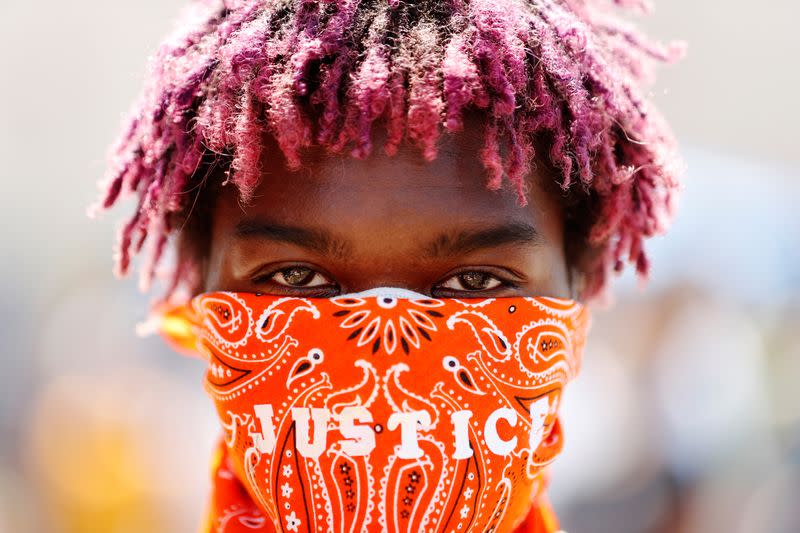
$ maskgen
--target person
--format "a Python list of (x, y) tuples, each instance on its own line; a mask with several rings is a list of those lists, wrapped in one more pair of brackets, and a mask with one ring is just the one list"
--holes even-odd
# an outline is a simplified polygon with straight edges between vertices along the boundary
[[(435, 299), (550, 297), (600, 306), (610, 303), (610, 280), (629, 263), (643, 280), (651, 269), (643, 242), (667, 229), (675, 210), (683, 165), (671, 129), (644, 93), (657, 63), (676, 61), (683, 53), (682, 43), (653, 43), (615, 13), (622, 7), (647, 8), (635, 0), (450, 0), (446, 1), (374, 0), (209, 0), (190, 3), (174, 31), (153, 56), (145, 88), (126, 119), (120, 138), (113, 148), (101, 198), (89, 211), (92, 216), (130, 195), (138, 201), (132, 215), (120, 229), (115, 256), (116, 275), (128, 275), (135, 255), (143, 253), (139, 285), (146, 292), (157, 277), (167, 285), (152, 307), (156, 310), (217, 291), (329, 300), (386, 286)], [(543, 493), (514, 525), (517, 531), (554, 531), (559, 527)], [(245, 489), (234, 489), (250, 507), (251, 526), (297, 531), (297, 518), (265, 520), (261, 502)], [(216, 483), (249, 484), (224, 468), (230, 448), (220, 447), (215, 465)], [(205, 528), (222, 531), (227, 522), (216, 517)]]

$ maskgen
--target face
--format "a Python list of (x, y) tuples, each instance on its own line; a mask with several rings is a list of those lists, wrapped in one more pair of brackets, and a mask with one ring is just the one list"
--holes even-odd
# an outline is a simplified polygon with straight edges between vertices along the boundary
[(267, 139), (264, 153), (273, 154), (262, 161), (263, 174), (251, 205), (240, 205), (234, 185), (223, 187), (211, 209), (211, 242), (204, 274), (205, 290), (243, 291), (309, 297), (329, 297), (385, 285), (406, 288), (437, 298), (462, 297), (547, 296), (573, 298), (565, 255), (563, 212), (556, 192), (547, 186), (553, 177), (533, 171), (529, 178), (528, 206), (518, 206), (515, 192), (507, 181), (501, 191), (490, 191), (485, 187), (486, 173), (478, 157), (481, 146), (480, 129), (468, 122), (463, 133), (442, 136), (438, 158), (427, 163), (414, 147), (403, 146), (395, 156), (387, 156), (377, 147), (366, 160), (309, 150), (304, 157), (305, 168), (293, 172), (285, 169), (278, 147)]

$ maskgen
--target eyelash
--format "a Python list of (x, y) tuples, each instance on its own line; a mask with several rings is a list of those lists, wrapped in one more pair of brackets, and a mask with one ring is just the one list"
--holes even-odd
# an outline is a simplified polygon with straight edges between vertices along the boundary
[[(497, 273), (484, 269), (470, 269), (456, 272), (447, 277), (444, 281), (436, 286), (442, 285), (452, 279), (464, 274), (473, 273), (478, 273), (487, 275), (500, 283), (496, 286), (488, 289), (481, 289), (471, 290), (445, 289), (445, 291), (457, 296), (465, 294), (476, 293), (486, 293), (506, 288), (518, 288), (517, 284), (496, 274)], [(309, 266), (300, 264), (293, 264), (276, 269), (264, 275), (257, 276), (251, 280), (254, 284), (273, 283), (272, 278), (278, 274), (296, 267), (307, 269), (315, 275), (321, 275), (327, 278), (328, 276)], [(279, 287), (283, 290), (289, 291), (304, 292), (310, 290), (324, 290), (332, 285), (322, 285), (305, 288), (302, 286), (294, 286), (278, 283), (274, 283)]]

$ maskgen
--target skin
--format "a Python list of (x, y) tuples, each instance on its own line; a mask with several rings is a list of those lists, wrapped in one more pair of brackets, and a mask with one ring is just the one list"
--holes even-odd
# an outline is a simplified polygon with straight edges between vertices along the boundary
[(497, 192), (485, 188), (486, 173), (477, 156), (481, 146), (480, 129), (470, 120), (462, 133), (445, 135), (439, 141), (440, 153), (434, 161), (426, 162), (415, 147), (404, 144), (394, 157), (383, 154), (381, 134), (376, 131), (376, 146), (371, 156), (363, 160), (313, 149), (304, 154), (304, 167), (295, 173), (286, 169), (275, 142), (265, 137), (265, 145), (262, 177), (251, 205), (240, 205), (234, 185), (223, 186), (211, 208), (211, 239), (203, 272), (204, 290), (244, 291), (307, 297), (330, 297), (380, 286), (404, 287), (434, 297), (463, 297), (547, 296), (576, 298), (576, 276), (565, 258), (564, 215), (552, 176), (534, 168), (529, 177), (528, 206), (520, 207), (509, 183)]

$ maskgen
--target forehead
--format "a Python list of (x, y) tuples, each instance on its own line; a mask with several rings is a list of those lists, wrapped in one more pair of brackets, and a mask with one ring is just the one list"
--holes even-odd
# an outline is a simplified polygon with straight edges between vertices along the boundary
[(304, 154), (302, 168), (296, 171), (287, 170), (280, 150), (271, 137), (265, 136), (261, 163), (262, 173), (253, 201), (247, 206), (240, 205), (234, 186), (224, 187), (216, 202), (213, 219), (216, 231), (231, 231), (240, 221), (260, 219), (327, 228), (348, 239), (373, 241), (383, 236), (407, 234), (410, 238), (427, 230), (457, 229), (470, 226), (520, 222), (534, 225), (542, 236), (558, 237), (562, 223), (561, 204), (551, 186), (553, 178), (533, 168), (528, 179), (528, 206), (520, 207), (512, 185), (505, 180), (502, 190), (492, 191), (486, 188), (487, 173), (480, 160), (482, 134), (476, 123), (468, 122), (464, 132), (442, 135), (436, 160), (426, 161), (416, 147), (403, 142), (397, 154), (390, 156), (382, 151), (382, 132), (376, 131), (373, 153), (365, 159), (357, 159), (347, 154), (331, 154), (315, 147)]

